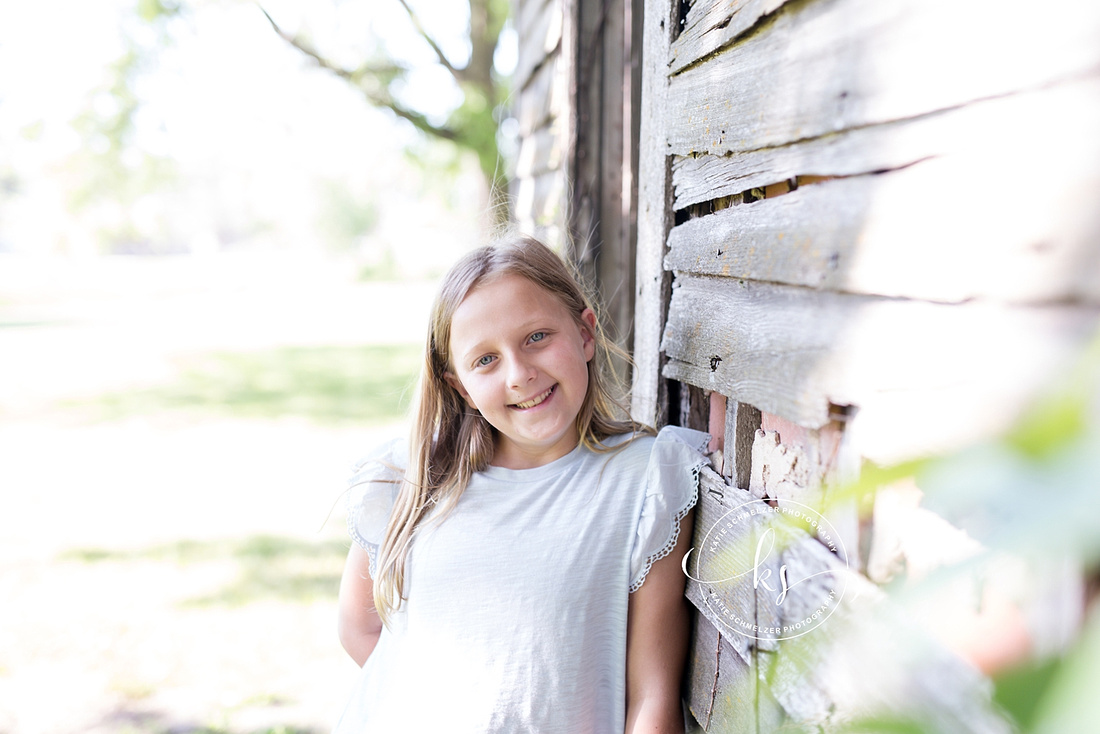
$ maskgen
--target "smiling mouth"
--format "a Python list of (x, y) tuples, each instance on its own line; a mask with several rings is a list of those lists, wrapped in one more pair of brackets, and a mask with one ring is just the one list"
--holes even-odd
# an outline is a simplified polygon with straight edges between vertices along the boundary
[(557, 386), (555, 385), (530, 400), (523, 402), (514, 404), (513, 407), (520, 409), (527, 409), (535, 407), (543, 402), (553, 393)]

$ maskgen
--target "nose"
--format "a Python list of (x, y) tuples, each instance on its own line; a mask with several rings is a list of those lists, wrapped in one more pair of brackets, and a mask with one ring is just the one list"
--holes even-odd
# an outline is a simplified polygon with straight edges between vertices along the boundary
[(521, 355), (513, 355), (508, 361), (508, 382), (510, 388), (520, 388), (526, 385), (533, 380), (536, 376), (537, 371), (533, 365)]

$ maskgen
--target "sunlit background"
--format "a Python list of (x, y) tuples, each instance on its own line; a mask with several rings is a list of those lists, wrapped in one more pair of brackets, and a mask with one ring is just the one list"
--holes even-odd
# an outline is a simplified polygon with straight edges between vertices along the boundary
[[(334, 633), (336, 587), (347, 544), (340, 499), (349, 464), (379, 441), (401, 431), (435, 277), (487, 231), (488, 192), (475, 155), (422, 134), (292, 47), (265, 17), (346, 65), (392, 57), (411, 67), (399, 99), (439, 125), (462, 103), (462, 96), (416, 36), (399, 2), (270, 3), (45, 0), (0, 4), (0, 732), (320, 732), (332, 726), (354, 679), (354, 664), (340, 651)], [(461, 3), (414, 3), (451, 58), (462, 58), (466, 20)], [(496, 65), (506, 72), (514, 56), (503, 42)]]

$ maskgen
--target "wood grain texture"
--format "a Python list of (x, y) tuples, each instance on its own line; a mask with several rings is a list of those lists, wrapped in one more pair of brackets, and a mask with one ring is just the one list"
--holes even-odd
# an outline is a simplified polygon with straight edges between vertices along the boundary
[[(703, 472), (696, 514), (694, 547), (689, 565), (688, 597), (700, 612), (692, 652), (689, 692), (692, 712), (700, 722), (729, 721), (754, 730), (760, 720), (769, 724), (759, 730), (767, 731), (787, 715), (779, 708), (790, 689), (807, 681), (805, 672), (795, 673), (798, 665), (787, 665), (791, 680), (781, 682), (778, 699), (760, 699), (758, 690), (750, 707), (752, 719), (746, 719), (744, 695), (754, 686), (768, 685), (757, 660), (766, 659), (769, 670), (775, 663), (768, 653), (802, 648), (788, 644), (797, 636), (814, 634), (830, 641), (832, 615), (841, 611), (848, 584), (857, 583), (843, 561), (827, 549), (821, 541), (786, 521), (793, 515), (754, 498), (746, 492), (726, 485), (720, 477), (708, 469)], [(790, 712), (801, 717), (819, 718), (818, 707), (795, 701)], [(812, 691), (828, 712), (827, 691)], [(783, 580), (787, 580), (788, 592), (780, 596)]]
[[(629, 199), (624, 200), (624, 180), (633, 174), (632, 152), (630, 146), (633, 123), (629, 115), (638, 113), (624, 104), (624, 86), (629, 89), (629, 67), (627, 63), (627, 15), (625, 6), (632, 0), (608, 0), (602, 4), (602, 14), (599, 19), (601, 46), (593, 51), (601, 56), (602, 71), (598, 104), (600, 122), (599, 137), (589, 150), (600, 156), (599, 195), (593, 208), (600, 242), (598, 273), (605, 320), (618, 344), (629, 351), (633, 341), (635, 257), (634, 218)], [(629, 368), (623, 361), (620, 366), (624, 372)]]
[(851, 128), (916, 117), (975, 101), (1036, 88), (1094, 70), (1100, 60), (1100, 5), (1072, 0), (1051, 0), (1038, 15), (1022, 0), (1007, 3), (996, 0), (898, 0), (886, 3), (875, 0), (822, 0), (789, 4), (778, 11), (769, 24), (740, 43), (671, 78), (668, 100), (668, 150), (679, 155), (753, 150), (809, 139)]
[[(783, 148), (725, 158), (679, 159), (673, 178), (690, 203), (703, 196), (716, 197), (804, 174), (845, 177), (804, 186), (780, 197), (742, 204), (685, 222), (671, 231), (666, 266), (672, 270), (795, 284), (831, 290), (954, 301), (986, 296), (1012, 302), (1081, 301), (1100, 304), (1100, 158), (1100, 77), (1095, 77), (1032, 93), (983, 103), (921, 120), (860, 130)], [(1046, 140), (1041, 154), (1020, 154), (1019, 140)], [(929, 197), (962, 183), (972, 183), (961, 196)], [(1022, 199), (1021, 182), (1034, 182)]]
[(749, 488), (752, 460), (752, 448), (756, 432), (760, 426), (761, 412), (753, 406), (735, 401), (727, 400), (726, 424), (725, 431), (726, 442), (725, 447), (724, 473), (732, 485), (745, 490)]
[[(624, 94), (631, 94), (629, 83), (632, 70), (626, 63), (633, 37), (628, 38), (627, 11), (625, 0), (610, 0), (600, 3), (583, 3), (566, 1), (565, 47), (576, 46), (574, 73), (570, 75), (568, 132), (565, 138), (573, 140), (566, 162), (569, 185), (568, 223), (574, 245), (571, 256), (585, 280), (599, 290), (604, 325), (609, 335), (624, 349), (629, 349), (634, 318), (634, 282), (635, 266), (633, 200), (624, 197), (624, 183), (630, 196), (629, 181), (633, 173), (633, 140), (636, 109), (624, 104)], [(612, 358), (617, 368), (626, 373), (628, 363)]]
[[(1075, 150), (1094, 169), (1097, 152), (1091, 131), (1095, 130), (1100, 110), (1100, 81), (1095, 73), (1034, 90), (971, 103), (935, 114), (839, 131), (833, 134), (756, 150), (740, 151), (724, 156), (699, 153), (674, 158), (675, 209), (801, 176), (843, 177), (896, 169), (931, 158), (964, 156), (996, 164), (999, 157), (1002, 169), (1012, 166), (1016, 181), (1055, 183), (1064, 176), (1063, 166), (1075, 171), (1074, 161), (1066, 159), (1068, 150)], [(1021, 140), (1031, 140), (1042, 146), (1043, 155), (1028, 155), (1020, 149)], [(980, 177), (983, 185), (1001, 171), (989, 171)]]
[(664, 325), (671, 278), (663, 267), (667, 235), (672, 225), (670, 161), (665, 152), (668, 78), (664, 70), (664, 60), (668, 58), (673, 18), (673, 3), (669, 0), (654, 0), (644, 4), (643, 32), (641, 114), (639, 137), (635, 317), (633, 354), (635, 369), (632, 376), (631, 415), (635, 420), (652, 425), (662, 424), (667, 410), (667, 395), (661, 379), (662, 356), (660, 350), (661, 333)]
[(754, 546), (753, 525), (744, 519), (729, 514), (754, 501), (746, 492), (729, 487), (713, 470), (705, 469), (701, 477), (699, 501), (696, 508), (693, 550), (688, 567), (689, 575), (686, 595), (704, 617), (727, 636), (730, 646), (746, 664), (750, 661), (753, 640), (745, 634), (741, 624), (752, 624), (755, 618), (755, 596), (750, 577), (738, 576), (751, 562), (751, 552)]
[(672, 46), (668, 72), (674, 73), (705, 56), (728, 45), (735, 39), (760, 21), (762, 17), (773, 12), (789, 0), (725, 0), (717, 2), (697, 2), (692, 5), (686, 16), (683, 29)]
[[(883, 463), (929, 452), (939, 452), (1006, 429), (1042, 386), (1048, 385), (1097, 328), (1097, 309), (1060, 305), (1033, 309), (981, 302), (953, 305), (814, 291), (803, 288), (684, 275), (674, 288), (663, 345), (669, 361), (663, 374), (753, 405), (805, 427), (818, 428), (830, 421), (829, 403), (856, 406), (856, 414), (849, 426), (857, 454)], [(952, 421), (943, 421), (942, 405), (952, 405)], [(713, 355), (722, 359), (712, 371)]]
[(752, 664), (744, 661), (729, 645), (729, 640), (703, 616), (696, 616), (693, 635), (692, 650), (687, 669), (688, 693), (687, 701), (689, 710), (704, 732), (743, 732), (750, 734), (756, 732), (756, 676)]

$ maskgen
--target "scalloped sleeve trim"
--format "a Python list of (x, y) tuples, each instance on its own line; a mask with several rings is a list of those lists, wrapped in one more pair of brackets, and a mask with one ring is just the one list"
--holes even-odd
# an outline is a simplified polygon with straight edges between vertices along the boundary
[(370, 574), (375, 575), (377, 551), (382, 541), (407, 463), (407, 443), (401, 439), (395, 439), (380, 446), (354, 465), (346, 497), (348, 531), (353, 540), (368, 553)]
[(631, 593), (641, 588), (650, 569), (654, 563), (671, 553), (677, 542), (681, 521), (696, 504), (700, 473), (707, 460), (703, 454), (710, 439), (707, 433), (669, 425), (660, 431), (651, 449), (645, 475), (646, 492), (641, 511), (630, 561), (631, 581), (629, 589)]

